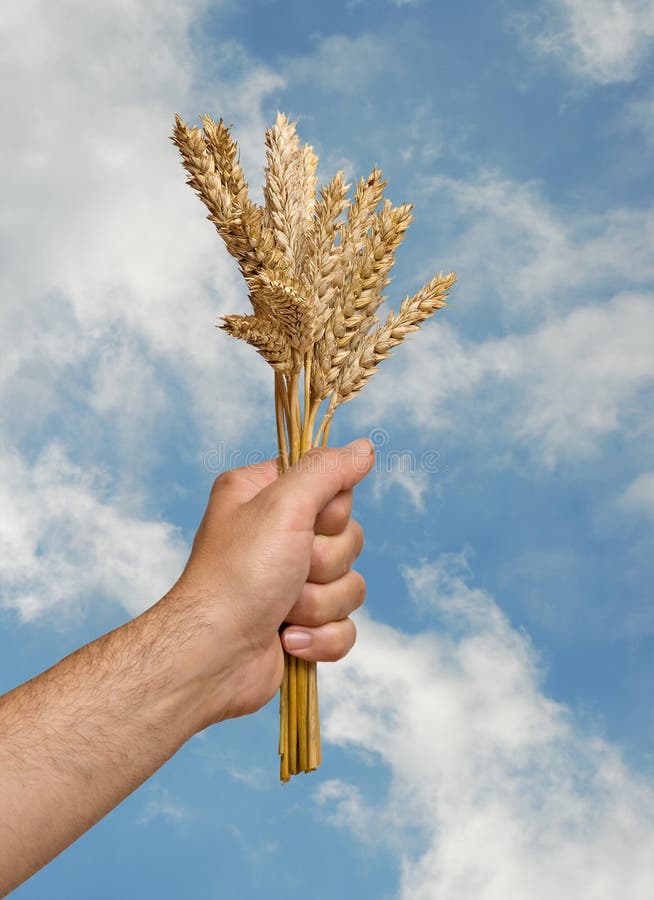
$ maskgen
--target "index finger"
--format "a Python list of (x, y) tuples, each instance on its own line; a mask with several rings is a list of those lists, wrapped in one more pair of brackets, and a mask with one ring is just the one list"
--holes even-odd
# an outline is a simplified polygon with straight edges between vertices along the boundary
[(342, 491), (328, 503), (318, 515), (315, 521), (314, 530), (316, 534), (325, 535), (336, 535), (341, 533), (345, 528), (350, 517), (352, 509), (353, 496), (352, 489), (346, 491)]

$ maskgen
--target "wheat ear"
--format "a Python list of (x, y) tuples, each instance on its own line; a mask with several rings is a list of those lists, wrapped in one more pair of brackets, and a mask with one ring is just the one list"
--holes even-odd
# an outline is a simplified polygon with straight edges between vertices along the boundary
[(333, 408), (352, 399), (376, 371), (379, 363), (390, 355), (391, 351), (411, 333), (419, 329), (420, 325), (437, 310), (447, 305), (446, 300), (447, 292), (455, 282), (454, 272), (446, 276), (439, 274), (412, 297), (407, 297), (403, 300), (397, 313), (391, 311), (383, 325), (377, 327), (373, 333), (364, 337), (360, 344), (350, 355), (344, 364), (335, 386)]
[(293, 367), (292, 352), (286, 336), (278, 328), (273, 320), (254, 315), (243, 316), (237, 315), (227, 315), (222, 318), (219, 327), (232, 336), (247, 342), (254, 347), (267, 362), (278, 372), (285, 375), (290, 375)]

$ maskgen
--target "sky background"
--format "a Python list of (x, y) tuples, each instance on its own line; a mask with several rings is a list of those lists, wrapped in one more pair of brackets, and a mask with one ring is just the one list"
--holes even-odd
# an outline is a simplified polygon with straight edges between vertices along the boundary
[[(14, 895), (25, 900), (157, 896), (163, 898), (347, 897), (457, 900), (650, 899), (654, 880), (654, 608), (652, 604), (654, 507), (654, 197), (654, 8), (649, 0), (309, 2), (175, 0), (25, 0), (0, 12), (1, 312), (0, 423), (0, 690), (9, 689), (157, 600), (178, 577), (220, 460), (275, 450), (270, 374), (263, 360), (213, 328), (219, 313), (246, 311), (246, 295), (238, 273), (185, 179), (169, 137), (175, 111), (191, 122), (205, 112), (231, 121), (254, 197), (261, 197), (265, 128), (281, 108), (319, 155), (321, 182), (343, 167), (350, 181), (381, 165), (393, 202), (414, 201), (415, 217), (398, 257), (389, 296), (395, 306), (438, 270), (458, 272), (449, 306), (397, 352), (359, 398), (339, 411), (334, 443), (373, 433), (381, 465), (357, 491), (355, 510), (368, 539), (359, 566), (370, 586), (366, 607), (356, 615), (360, 641), (345, 662), (320, 667), (325, 762), (319, 772), (282, 787), (277, 780), (277, 705), (198, 735), (125, 803)], [(385, 471), (389, 452), (409, 449), (431, 466)]]

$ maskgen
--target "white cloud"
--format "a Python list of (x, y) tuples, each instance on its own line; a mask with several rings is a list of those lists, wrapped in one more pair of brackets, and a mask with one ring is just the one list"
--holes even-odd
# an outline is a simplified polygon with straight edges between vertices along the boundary
[(382, 501), (393, 488), (398, 488), (412, 509), (414, 513), (424, 513), (426, 509), (426, 499), (429, 494), (437, 492), (437, 486), (434, 482), (432, 475), (416, 466), (403, 466), (400, 459), (397, 463), (383, 469), (384, 475), (374, 481), (374, 496), (377, 501)]
[(389, 56), (385, 41), (374, 35), (365, 33), (355, 37), (342, 34), (334, 34), (317, 39), (315, 48), (311, 54), (287, 58), (284, 71), (289, 82), (301, 83), (307, 81), (320, 84), (325, 90), (354, 94), (364, 91), (382, 73), (388, 73), (389, 65)]
[(629, 102), (626, 108), (624, 120), (626, 126), (641, 131), (650, 148), (654, 150), (654, 90), (650, 90), (649, 92)]
[[(417, 7), (421, 5), (421, 0), (387, 0), (390, 4), (400, 8), (407, 7)], [(346, 8), (350, 11), (362, 5), (370, 5), (370, 0), (346, 0)]]
[[(458, 281), (447, 309), (399, 351), (397, 361), (384, 365), (363, 397), (356, 400), (351, 412), (371, 423), (407, 421), (407, 410), (424, 435), (434, 435), (446, 428), (464, 428), (467, 434), (493, 443), (493, 456), (506, 457), (507, 444), (527, 445), (545, 465), (597, 452), (605, 435), (643, 426), (642, 390), (653, 383), (654, 365), (646, 336), (654, 324), (654, 295), (643, 290), (654, 282), (654, 209), (616, 208), (585, 215), (566, 211), (546, 200), (537, 184), (521, 183), (487, 171), (469, 181), (439, 177), (426, 180), (420, 190), (433, 193), (453, 226), (452, 238), (440, 245), (438, 260), (428, 263), (418, 277), (426, 280), (444, 261), (457, 272)], [(495, 319), (508, 336), (471, 340), (463, 334), (479, 310), (484, 317)]]
[[(30, 404), (19, 402), (26, 374), (47, 358), (49, 381), (66, 372), (68, 382), (90, 380), (89, 404), (97, 413), (142, 423), (171, 398), (160, 388), (153, 404), (152, 383), (174, 380), (187, 397), (185, 404), (208, 435), (218, 419), (222, 435), (234, 435), (263, 396), (264, 367), (254, 363), (235, 372), (239, 349), (230, 347), (213, 326), (218, 313), (244, 304), (244, 291), (235, 267), (185, 180), (169, 135), (176, 110), (191, 118), (205, 111), (205, 94), (196, 88), (202, 64), (191, 47), (188, 27), (207, 5), (199, 0), (178, 4), (132, 0), (119, 4), (104, 0), (87, 7), (72, 0), (55, 5), (42, 1), (20, 5), (4, 18), (0, 38), (1, 112), (4, 121), (12, 123), (0, 147), (3, 181), (3, 202), (10, 213), (0, 225), (5, 257), (0, 283), (3, 298), (2, 329), (9, 351), (2, 363), (0, 393), (22, 407), (21, 421), (30, 415)], [(262, 100), (283, 82), (263, 66), (251, 65), (231, 85), (215, 76), (210, 112), (236, 120), (245, 163), (259, 166), (263, 157)]]
[(605, 435), (637, 426), (642, 417), (642, 391), (654, 384), (654, 363), (650, 336), (654, 329), (654, 295), (624, 294), (607, 303), (576, 308), (566, 316), (545, 323), (531, 332), (477, 342), (461, 338), (448, 322), (434, 323), (399, 352), (392, 371), (393, 390), (388, 389), (386, 369), (376, 375), (363, 400), (357, 402), (357, 416), (371, 422), (403, 422), (410, 409), (412, 421), (426, 437), (457, 426), (496, 444), (511, 440), (527, 445), (541, 462), (551, 467), (562, 459), (590, 455), (598, 450)]
[(546, 324), (531, 335), (509, 337), (492, 348), (498, 357), (515, 361), (510, 375), (522, 396), (513, 416), (513, 430), (518, 439), (541, 443), (545, 460), (552, 463), (560, 456), (592, 453), (603, 436), (622, 429), (641, 414), (639, 392), (654, 382), (654, 359), (647, 336), (654, 327), (654, 297), (650, 295), (622, 295), (605, 305), (575, 309), (564, 319)]
[(557, 0), (554, 4), (535, 14), (530, 14), (519, 21), (530, 43), (543, 54), (554, 56), (577, 76), (592, 83), (605, 84), (631, 81), (637, 77), (645, 60), (651, 51), (654, 34), (654, 8), (649, 0)]
[(158, 789), (150, 787), (150, 797), (137, 823), (141, 825), (147, 825), (156, 819), (160, 819), (169, 824), (182, 824), (194, 818), (190, 811), (172, 799), (168, 789)]
[[(571, 301), (588, 300), (631, 285), (648, 284), (654, 279), (654, 261), (651, 250), (654, 239), (654, 208), (610, 208), (590, 215), (558, 207), (546, 200), (539, 185), (508, 179), (495, 172), (483, 172), (477, 179), (465, 180), (438, 176), (424, 180), (419, 190), (434, 193), (440, 210), (446, 207), (448, 217), (454, 224), (452, 239), (439, 248), (438, 268), (446, 259), (448, 268), (455, 268), (460, 281), (453, 298), (467, 307), (471, 301), (487, 303), (490, 296), (498, 295), (504, 316), (530, 320), (570, 309)], [(424, 274), (430, 276), (433, 271), (431, 262)]]
[(186, 561), (188, 549), (179, 532), (167, 522), (145, 518), (119, 498), (110, 496), (108, 478), (100, 471), (83, 470), (69, 461), (61, 447), (52, 444), (30, 465), (16, 453), (4, 449), (0, 455), (0, 579), (3, 606), (16, 611), (22, 620), (27, 621), (54, 611), (59, 622), (67, 615), (96, 602), (107, 599), (122, 606), (133, 616), (155, 602), (170, 588), (179, 575)]
[[(2, 451), (3, 497), (1, 512), (3, 602), (28, 620), (55, 608), (61, 616), (100, 595), (114, 599), (134, 614), (158, 598), (178, 575), (185, 558), (185, 544), (170, 524), (144, 517), (138, 503), (105, 494), (100, 472), (105, 453), (101, 437), (111, 430), (112, 480), (144, 490), (140, 478), (159, 449), (155, 430), (183, 412), (198, 428), (200, 447), (217, 438), (232, 440), (256, 420), (270, 387), (264, 362), (213, 328), (218, 313), (244, 305), (245, 297), (237, 270), (189, 187), (169, 137), (176, 110), (191, 119), (206, 110), (236, 122), (243, 161), (256, 175), (264, 158), (262, 101), (283, 83), (278, 75), (248, 59), (237, 45), (223, 47), (226, 69), (200, 89), (203, 62), (190, 46), (189, 27), (207, 7), (205, 0), (170, 3), (163, 0), (100, 0), (91, 6), (70, 0), (57, 4), (36, 0), (10, 7), (0, 23), (0, 113), (7, 126), (0, 144), (4, 210), (0, 231), (3, 254), (0, 281), (3, 353), (0, 359), (0, 402), (3, 412), (0, 445), (19, 449)], [(34, 464), (19, 454), (21, 446), (30, 446), (30, 459), (44, 447)]]
[(235, 780), (245, 784), (254, 789), (261, 790), (266, 789), (269, 785), (268, 773), (262, 767), (257, 767), (245, 768), (241, 766), (229, 765), (227, 769), (228, 774)]
[[(423, 100), (412, 105), (411, 117), (402, 125), (402, 141), (404, 145), (399, 150), (400, 158), (406, 163), (413, 161), (424, 163), (423, 170), (429, 171), (447, 147), (461, 159), (467, 152), (464, 144), (457, 135), (454, 124), (448, 122), (447, 139), (441, 116), (433, 100)], [(416, 191), (423, 190), (420, 185)]]
[(620, 505), (624, 510), (636, 515), (654, 519), (654, 471), (649, 471), (643, 473), (634, 480), (625, 490), (620, 499)]
[(321, 787), (316, 797), (328, 819), (353, 831), (362, 841), (380, 843), (396, 854), (401, 867), (401, 897), (413, 900), (505, 900), (506, 896), (535, 900), (623, 897), (636, 900), (647, 898), (654, 875), (654, 792), (651, 785), (626, 767), (617, 750), (599, 736), (582, 731), (568, 709), (545, 696), (538, 659), (526, 634), (514, 630), (493, 599), (482, 589), (469, 587), (462, 559), (447, 557), (405, 572), (413, 600), (432, 609), (440, 619), (438, 629), (411, 636), (359, 614), (359, 642), (346, 661), (322, 671), (323, 731), (328, 740), (364, 754), (375, 753), (389, 769), (390, 783), (383, 796), (370, 797), (351, 784), (332, 780)]

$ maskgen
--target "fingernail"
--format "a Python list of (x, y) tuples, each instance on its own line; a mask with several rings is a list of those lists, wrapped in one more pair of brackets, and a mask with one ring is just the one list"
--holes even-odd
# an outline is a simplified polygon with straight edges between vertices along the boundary
[(361, 456), (370, 456), (373, 450), (373, 445), (367, 438), (358, 438), (348, 445), (352, 453)]
[(292, 631), (286, 630), (283, 636), (285, 648), (289, 651), (295, 651), (305, 649), (309, 647), (311, 643), (311, 636), (308, 632), (302, 631)]

